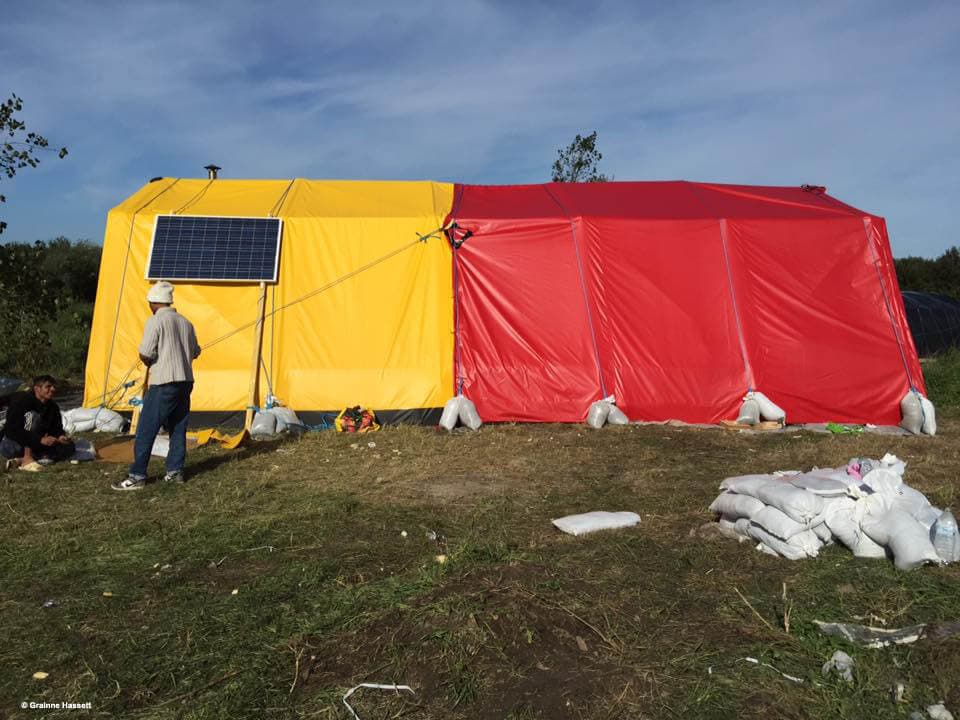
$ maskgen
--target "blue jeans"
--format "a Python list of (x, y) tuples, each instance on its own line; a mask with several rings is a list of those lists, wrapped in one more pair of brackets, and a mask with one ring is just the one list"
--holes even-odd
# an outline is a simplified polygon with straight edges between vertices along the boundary
[(146, 478), (148, 465), (156, 436), (162, 427), (169, 432), (169, 449), (166, 459), (166, 469), (168, 473), (181, 471), (184, 465), (186, 452), (186, 434), (187, 422), (190, 410), (190, 397), (194, 382), (172, 382), (149, 387), (145, 396), (138, 423), (134, 445), (134, 462), (129, 471), (130, 475), (140, 478)]

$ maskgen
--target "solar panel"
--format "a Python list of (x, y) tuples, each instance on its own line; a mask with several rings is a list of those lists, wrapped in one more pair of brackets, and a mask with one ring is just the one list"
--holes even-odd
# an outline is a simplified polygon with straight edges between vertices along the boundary
[(150, 280), (180, 280), (246, 282), (276, 282), (282, 221), (277, 218), (260, 218), (157, 215), (149, 257), (146, 278)]

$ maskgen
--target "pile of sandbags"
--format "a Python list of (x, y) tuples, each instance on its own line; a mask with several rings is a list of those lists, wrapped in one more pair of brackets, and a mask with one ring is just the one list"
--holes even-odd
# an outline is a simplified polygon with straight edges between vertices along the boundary
[(478, 431), (482, 424), (482, 420), (473, 402), (460, 393), (446, 402), (438, 425), (451, 433), (459, 423), (473, 431)]
[(744, 396), (739, 414), (736, 422), (748, 425), (758, 425), (761, 421), (776, 422), (785, 425), (786, 417), (785, 411), (760, 392), (751, 390)]
[(61, 418), (65, 433), (69, 434), (88, 432), (100, 432), (119, 433), (123, 431), (126, 421), (124, 417), (118, 413), (105, 407), (93, 408), (81, 408), (72, 409), (61, 413)]
[(900, 426), (914, 434), (920, 434), (935, 435), (937, 427), (935, 413), (935, 408), (931, 401), (916, 390), (909, 390), (901, 401), (902, 420)]
[(617, 425), (625, 425), (629, 424), (629, 419), (622, 410), (617, 407), (615, 397), (611, 395), (600, 400), (593, 402), (590, 406), (587, 413), (586, 422), (591, 428), (598, 429), (602, 428), (604, 424)]
[(262, 438), (271, 437), (286, 432), (298, 432), (307, 428), (301, 421), (294, 410), (280, 405), (275, 405), (262, 410), (258, 410), (254, 416), (250, 429), (250, 435), (254, 438)]
[(808, 472), (791, 471), (726, 478), (720, 485), (722, 491), (709, 508), (718, 515), (721, 527), (726, 533), (757, 541), (757, 550), (794, 560), (816, 556), (823, 546), (839, 542), (859, 557), (883, 558), (891, 554), (897, 569), (911, 569), (927, 563), (937, 564), (959, 560), (953, 553), (939, 556), (930, 537), (937, 537), (937, 523), (946, 521), (947, 514), (931, 505), (924, 495), (903, 482), (905, 463), (889, 453), (881, 460), (855, 458), (841, 468), (814, 469)]

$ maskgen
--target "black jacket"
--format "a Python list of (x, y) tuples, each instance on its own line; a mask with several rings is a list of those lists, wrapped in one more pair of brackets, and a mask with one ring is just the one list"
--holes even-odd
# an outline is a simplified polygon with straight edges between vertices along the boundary
[(60, 410), (56, 402), (41, 403), (31, 389), (25, 392), (18, 392), (11, 396), (6, 419), (5, 436), (25, 447), (36, 447), (42, 437), (46, 435), (57, 437), (64, 435)]

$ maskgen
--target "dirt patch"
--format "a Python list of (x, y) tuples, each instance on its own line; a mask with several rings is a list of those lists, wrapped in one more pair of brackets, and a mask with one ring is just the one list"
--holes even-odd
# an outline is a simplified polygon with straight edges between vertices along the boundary
[[(416, 688), (416, 698), (403, 701), (440, 713), (453, 707), (471, 717), (494, 720), (506, 717), (580, 718), (585, 707), (622, 689), (633, 672), (624, 665), (619, 644), (572, 611), (529, 588), (551, 582), (549, 571), (539, 566), (519, 564), (458, 581), (420, 598), (403, 611), (392, 611), (348, 634), (335, 637), (306, 639), (303, 643), (312, 658), (303, 671), (307, 691), (328, 687), (348, 687), (363, 681), (404, 683)], [(395, 701), (370, 696), (365, 702), (370, 706)]]

